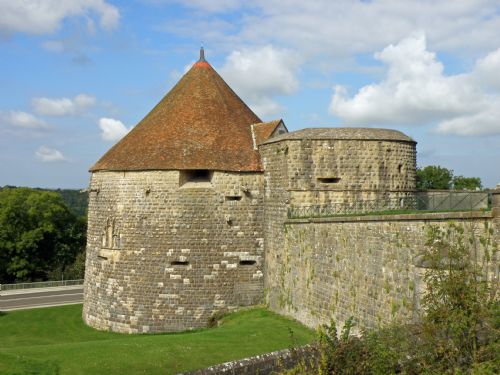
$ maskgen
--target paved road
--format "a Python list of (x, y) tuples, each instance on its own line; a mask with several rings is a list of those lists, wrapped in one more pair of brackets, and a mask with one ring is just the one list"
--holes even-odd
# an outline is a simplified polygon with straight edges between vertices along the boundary
[(82, 303), (83, 301), (83, 286), (72, 286), (68, 287), (63, 287), (45, 288), (10, 291), (0, 291), (0, 311), (8, 311), (12, 310), (63, 305)]

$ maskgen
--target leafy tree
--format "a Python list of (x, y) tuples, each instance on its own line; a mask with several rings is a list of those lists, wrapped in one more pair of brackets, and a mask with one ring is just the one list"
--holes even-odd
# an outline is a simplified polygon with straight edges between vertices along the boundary
[(453, 179), (453, 188), (459, 190), (474, 190), (481, 189), (482, 187), (481, 179), (477, 177), (473, 177), (455, 176)]
[(452, 185), (453, 171), (443, 167), (437, 166), (427, 166), (424, 168), (417, 168), (417, 189), (421, 190), (436, 189), (450, 189)]
[(493, 229), (487, 226), (484, 233), (478, 234), (476, 229), (471, 227), (469, 233), (465, 232), (463, 227), (451, 222), (446, 229), (431, 225), (428, 229), (427, 249), (424, 255), (429, 267), (423, 277), (427, 287), (422, 302), (422, 306), (425, 312), (423, 319), (423, 331), (428, 355), (426, 359), (428, 366), (443, 372), (458, 373), (469, 369), (481, 360), (481, 344), (492, 340), (495, 335), (498, 340), (498, 330), (494, 328), (493, 318), (498, 312), (498, 280), (488, 272), (492, 267), (492, 260), (496, 259), (497, 245), (493, 236)]
[[(87, 212), (88, 200), (88, 192), (84, 190), (72, 189), (54, 189), (33, 188), (33, 190), (44, 191), (53, 191), (59, 193), (62, 197), (65, 203), (68, 207), (72, 213), (78, 216), (86, 216)], [(7, 185), (3, 187), (0, 186), (0, 190), (7, 188), (16, 188), (16, 186), (11, 186)]]
[(59, 194), (26, 188), (5, 188), (0, 191), (0, 283), (7, 283), (25, 281), (45, 280), (50, 272), (56, 269), (63, 269), (74, 262), (75, 258), (83, 249), (85, 242), (86, 223), (84, 219), (79, 219), (71, 213)]
[(417, 180), (417, 189), (422, 190), (436, 189), (447, 190), (452, 188), (459, 190), (474, 190), (482, 188), (481, 180), (479, 177), (475, 177), (453, 176), (453, 170), (448, 169), (440, 166), (431, 166), (433, 165), (422, 168), (417, 168), (416, 174)]
[(80, 216), (86, 216), (87, 212), (88, 202), (88, 192), (84, 191), (72, 189), (58, 189), (54, 191), (59, 193), (63, 197), (64, 201), (69, 208), (75, 215)]

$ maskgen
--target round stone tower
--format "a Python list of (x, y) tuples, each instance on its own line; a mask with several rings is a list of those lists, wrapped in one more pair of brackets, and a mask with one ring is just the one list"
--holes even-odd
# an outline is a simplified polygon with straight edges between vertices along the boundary
[[(394, 130), (370, 128), (309, 128), (269, 138), (259, 146), (265, 169), (266, 197), (277, 196), (291, 208), (311, 207), (326, 208), (332, 211), (338, 206), (342, 208), (363, 209), (363, 205), (371, 205), (377, 202), (389, 203), (393, 205), (411, 204), (416, 188), (416, 142), (401, 132)], [(273, 201), (266, 198), (266, 207)]]
[(178, 331), (206, 326), (213, 313), (260, 303), (263, 293), (262, 265), (263, 253), (262, 213), (263, 209), (263, 175), (254, 129), (261, 121), (230, 88), (204, 58), (202, 49), (200, 58), (176, 85), (131, 132), (109, 150), (91, 169), (88, 220), (88, 234), (83, 317), (87, 324), (98, 329), (129, 333)]

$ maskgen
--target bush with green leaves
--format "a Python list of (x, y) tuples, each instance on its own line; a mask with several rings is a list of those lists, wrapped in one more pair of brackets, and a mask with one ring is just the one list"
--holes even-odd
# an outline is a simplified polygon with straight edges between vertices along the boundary
[(498, 312), (498, 269), (497, 258), (498, 246), (494, 240), (492, 227), (486, 226), (484, 232), (480, 233), (472, 225), (468, 228), (451, 222), (446, 228), (431, 225), (428, 229), (425, 257), (427, 268), (424, 277), (426, 288), (422, 301), (422, 305), (424, 314), (422, 318), (423, 335), (428, 346), (426, 361), (428, 366), (442, 371), (453, 373), (470, 369), (474, 363), (481, 361), (482, 347), (498, 338), (498, 327), (495, 327), (494, 317)]
[(0, 192), (0, 283), (8, 283), (47, 280), (49, 276), (60, 273), (70, 266), (79, 267), (74, 264), (77, 256), (83, 252), (86, 240), (86, 218), (77, 218), (68, 208), (59, 194), (27, 188), (2, 188)]

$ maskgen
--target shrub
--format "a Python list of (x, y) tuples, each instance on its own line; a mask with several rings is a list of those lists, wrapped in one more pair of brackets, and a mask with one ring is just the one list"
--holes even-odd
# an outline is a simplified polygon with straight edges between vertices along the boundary
[(465, 371), (480, 360), (479, 355), (480, 346), (492, 340), (495, 335), (493, 321), (498, 285), (498, 279), (490, 279), (488, 271), (492, 259), (496, 259), (497, 246), (493, 239), (491, 230), (487, 227), (485, 233), (478, 235), (472, 226), (466, 234), (463, 227), (450, 222), (446, 229), (431, 225), (428, 230), (425, 257), (429, 266), (424, 275), (426, 291), (422, 300), (424, 315), (422, 319), (423, 333), (427, 347), (426, 366), (445, 372)]

